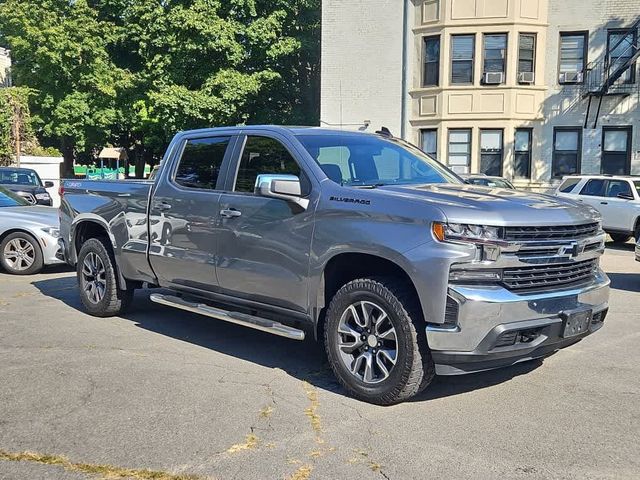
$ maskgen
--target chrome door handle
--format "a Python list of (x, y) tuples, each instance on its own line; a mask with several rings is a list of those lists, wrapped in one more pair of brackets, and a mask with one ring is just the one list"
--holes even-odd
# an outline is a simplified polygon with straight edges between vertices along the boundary
[(220, 211), (220, 215), (225, 218), (236, 218), (241, 216), (243, 214), (239, 211), (234, 209), (224, 209)]
[(165, 202), (157, 202), (155, 205), (155, 209), (161, 211), (161, 212), (170, 210), (172, 207), (171, 205)]

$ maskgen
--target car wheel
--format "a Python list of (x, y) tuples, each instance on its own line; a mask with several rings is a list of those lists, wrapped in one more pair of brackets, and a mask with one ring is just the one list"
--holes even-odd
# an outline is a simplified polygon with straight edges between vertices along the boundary
[(350, 282), (341, 288), (333, 298), (327, 311), (325, 329), (325, 346), (329, 362), (339, 382), (356, 398), (379, 405), (390, 405), (409, 399), (430, 383), (434, 376), (434, 366), (422, 326), (422, 316), (414, 291), (409, 285), (391, 278), (364, 278)]
[(33, 236), (23, 232), (18, 232), (7, 235), (0, 244), (0, 263), (7, 273), (18, 275), (26, 275), (38, 273), (42, 270), (44, 263), (42, 251), (38, 242)]
[(81, 300), (86, 310), (92, 315), (99, 317), (115, 316), (124, 313), (130, 305), (133, 298), (133, 289), (123, 290), (119, 288), (115, 267), (115, 261), (112, 250), (102, 239), (92, 238), (84, 243), (79, 253), (77, 267), (77, 274)]
[(618, 243), (625, 243), (629, 241), (632, 237), (631, 235), (622, 234), (610, 233), (609, 235), (613, 241), (613, 242)]

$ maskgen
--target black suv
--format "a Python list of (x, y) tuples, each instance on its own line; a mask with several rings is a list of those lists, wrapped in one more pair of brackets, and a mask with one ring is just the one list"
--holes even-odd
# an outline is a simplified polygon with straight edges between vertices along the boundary
[(31, 204), (38, 205), (52, 206), (52, 198), (45, 188), (50, 188), (54, 186), (53, 182), (48, 181), (43, 183), (37, 173), (32, 169), (9, 167), (0, 167), (0, 185), (14, 192), (23, 198)]

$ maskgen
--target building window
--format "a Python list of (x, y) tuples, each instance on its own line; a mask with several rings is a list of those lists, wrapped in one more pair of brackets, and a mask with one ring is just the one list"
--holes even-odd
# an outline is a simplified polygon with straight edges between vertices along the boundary
[(582, 133), (582, 128), (566, 127), (556, 127), (554, 131), (553, 155), (552, 164), (552, 177), (561, 177), (567, 175), (580, 173)]
[(426, 129), (421, 131), (422, 141), (422, 150), (429, 155), (435, 159), (437, 159), (437, 129)]
[(519, 34), (518, 61), (518, 79), (519, 83), (534, 83), (535, 65), (536, 34)]
[(451, 42), (452, 57), (451, 70), (451, 84), (472, 84), (474, 80), (473, 73), (474, 67), (475, 35), (453, 35)]
[[(628, 62), (635, 52), (633, 47), (637, 40), (637, 30), (627, 34), (619, 31), (609, 31), (607, 41), (607, 53), (606, 62), (609, 73), (610, 74)], [(620, 83), (635, 83), (635, 62), (633, 65), (624, 72), (618, 81)]]
[(452, 170), (458, 173), (469, 173), (471, 160), (471, 129), (454, 129), (449, 130), (448, 149), (448, 164)]
[(582, 32), (578, 33), (560, 33), (559, 83), (563, 84), (578, 83), (583, 83), (583, 74), (586, 65), (587, 51), (587, 32)]
[(506, 70), (507, 34), (484, 34), (484, 57), (483, 74), (484, 72), (483, 82), (487, 84), (499, 84), (504, 83)]
[(601, 174), (626, 175), (630, 174), (631, 160), (631, 145), (632, 127), (603, 127), (602, 151), (601, 160)]
[(532, 142), (532, 136), (533, 130), (529, 128), (524, 128), (522, 129), (516, 129), (515, 134), (514, 148), (515, 152), (514, 175), (517, 178), (522, 178), (531, 179), (531, 164)]
[(424, 63), (423, 86), (439, 86), (440, 55), (440, 39), (439, 35), (434, 37), (426, 37), (424, 40)]
[(480, 172), (490, 176), (502, 176), (503, 154), (503, 130), (481, 130), (480, 135)]

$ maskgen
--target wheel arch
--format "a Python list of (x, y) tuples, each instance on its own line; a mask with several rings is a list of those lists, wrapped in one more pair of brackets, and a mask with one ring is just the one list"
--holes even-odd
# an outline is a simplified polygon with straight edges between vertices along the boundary
[(315, 301), (315, 312), (313, 316), (315, 324), (314, 332), (317, 339), (322, 338), (326, 310), (335, 293), (345, 284), (358, 278), (382, 277), (387, 276), (401, 279), (411, 288), (416, 299), (420, 304), (420, 298), (415, 283), (406, 269), (397, 261), (375, 254), (353, 251), (339, 253), (330, 258), (325, 264), (321, 274), (320, 283)]
[(116, 271), (120, 288), (127, 289), (127, 282), (121, 273), (118, 262), (118, 252), (114, 238), (107, 223), (100, 217), (93, 216), (79, 217), (71, 225), (70, 248), (73, 261), (75, 264), (78, 259), (78, 255), (83, 244), (88, 240), (92, 238), (101, 238), (106, 239), (114, 254), (115, 262), (114, 267)]

